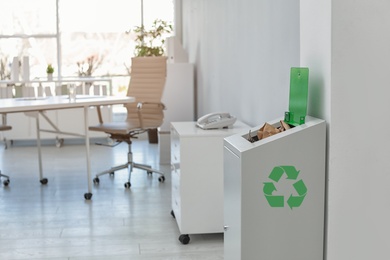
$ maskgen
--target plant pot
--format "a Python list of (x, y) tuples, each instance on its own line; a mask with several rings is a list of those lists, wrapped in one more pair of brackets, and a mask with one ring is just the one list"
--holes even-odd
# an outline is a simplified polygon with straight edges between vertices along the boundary
[(53, 74), (49, 73), (47, 75), (47, 79), (48, 81), (52, 81), (53, 79)]

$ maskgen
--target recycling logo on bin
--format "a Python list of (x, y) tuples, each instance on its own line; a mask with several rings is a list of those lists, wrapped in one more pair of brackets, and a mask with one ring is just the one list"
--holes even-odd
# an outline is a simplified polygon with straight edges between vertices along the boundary
[[(272, 182), (264, 182), (263, 192), (266, 199), (271, 207), (284, 207), (286, 202), (291, 209), (295, 208), (300, 207), (307, 193), (307, 188), (305, 184), (302, 179), (298, 180), (297, 181), (300, 171), (295, 170), (297, 169), (293, 166), (275, 166), (268, 177)], [(289, 194), (280, 194), (277, 188), (277, 184), (281, 179), (284, 174), (286, 176), (286, 180), (290, 182), (296, 192)]]

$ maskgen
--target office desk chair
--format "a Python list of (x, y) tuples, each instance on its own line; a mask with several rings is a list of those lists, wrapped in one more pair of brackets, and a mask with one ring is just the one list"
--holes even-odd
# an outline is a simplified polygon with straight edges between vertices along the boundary
[[(0, 131), (7, 131), (12, 129), (12, 127), (5, 124), (5, 115), (1, 115), (3, 116), (3, 121), (1, 125), (0, 126)], [(10, 183), (9, 176), (5, 175), (1, 173), (1, 169), (0, 172), (0, 180), (2, 177), (6, 179), (6, 180), (3, 181), (3, 185), (6, 186)]]
[(116, 171), (127, 168), (128, 170), (128, 181), (124, 184), (125, 188), (131, 188), (131, 174), (134, 168), (144, 169), (148, 174), (156, 173), (161, 176), (157, 179), (161, 182), (165, 181), (164, 173), (158, 170), (154, 169), (149, 165), (140, 164), (133, 161), (131, 146), (133, 138), (137, 138), (138, 135), (152, 129), (155, 129), (161, 126), (163, 122), (165, 106), (161, 101), (166, 79), (166, 57), (136, 57), (132, 59), (130, 79), (127, 96), (135, 97), (135, 103), (125, 104), (127, 111), (127, 119), (122, 122), (111, 122), (103, 123), (99, 107), (98, 110), (99, 124), (95, 126), (90, 126), (88, 130), (104, 132), (108, 134), (110, 138), (116, 142), (112, 147), (120, 143), (124, 142), (128, 144), (128, 155), (127, 162), (123, 164), (98, 173), (93, 180), (94, 184), (99, 184), (99, 176), (106, 174), (112, 174)]

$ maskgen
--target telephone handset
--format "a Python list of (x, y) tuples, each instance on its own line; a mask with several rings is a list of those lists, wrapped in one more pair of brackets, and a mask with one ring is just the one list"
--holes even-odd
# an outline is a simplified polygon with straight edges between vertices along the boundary
[(236, 120), (236, 117), (232, 116), (228, 113), (223, 113), (219, 112), (217, 113), (213, 113), (207, 114), (199, 118), (197, 122), (197, 126), (203, 129), (211, 129), (226, 128), (234, 124)]

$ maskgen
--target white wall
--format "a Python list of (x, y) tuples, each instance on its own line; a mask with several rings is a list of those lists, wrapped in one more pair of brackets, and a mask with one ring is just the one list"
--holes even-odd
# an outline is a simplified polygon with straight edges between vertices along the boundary
[(306, 0), (301, 0), (300, 9), (300, 55), (300, 62), (301, 66), (309, 67), (309, 87), (308, 110), (311, 115), (317, 117), (325, 119), (329, 125), (330, 119), (330, 105), (331, 65), (331, 4), (329, 0), (318, 0), (314, 1)]
[[(309, 67), (310, 71), (309, 76), (309, 87), (308, 110), (311, 115), (320, 118), (325, 119), (327, 123), (327, 155), (329, 159), (329, 148), (331, 116), (331, 108), (330, 104), (331, 90), (331, 34), (332, 30), (331, 25), (331, 0), (319, 0), (315, 1), (307, 0), (300, 0), (300, 55), (301, 65)], [(325, 218), (327, 222), (328, 208), (326, 204), (326, 214)], [(325, 260), (327, 253), (327, 242), (325, 248)], [(326, 234), (325, 241), (327, 240), (327, 232)], [(325, 224), (327, 230), (328, 223)], [(329, 169), (329, 164), (326, 168)], [(328, 190), (326, 195), (328, 196)]]
[(324, 94), (320, 105), (317, 109), (319, 115), (327, 120), (329, 133), (328, 146), (328, 209), (327, 260), (352, 259), (356, 260), (379, 259), (390, 259), (389, 244), (390, 220), (390, 174), (386, 163), (390, 157), (390, 140), (387, 130), (390, 126), (387, 116), (390, 110), (390, 104), (387, 100), (390, 93), (389, 83), (390, 67), (390, 0), (319, 0), (315, 2), (308, 0), (301, 0), (301, 62), (307, 64), (311, 69), (311, 76)]
[[(390, 0), (300, 0), (300, 10), (298, 1), (280, 0), (183, 0), (183, 43), (196, 67), (198, 94), (198, 113), (202, 114), (216, 110), (229, 110), (248, 124), (258, 125), (270, 119), (281, 116), (288, 106), (289, 70), (291, 66), (308, 66), (310, 70), (309, 89), (309, 114), (328, 120), (328, 174), (327, 237), (326, 260), (365, 260), (369, 259), (382, 260), (390, 259), (390, 223), (390, 171), (386, 164), (390, 159), (390, 140), (388, 132), (390, 125), (387, 115), (390, 110), (390, 104), (387, 100), (390, 95)], [(299, 44), (299, 31), (301, 39)]]
[(216, 111), (228, 111), (247, 124), (255, 126), (260, 125), (267, 121), (283, 116), (288, 107), (290, 68), (294, 66), (299, 66), (299, 0), (182, 0), (183, 18), (183, 46), (189, 52), (190, 62), (196, 63), (197, 109), (197, 116)]

